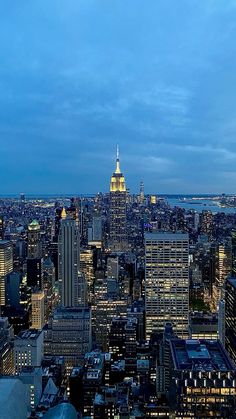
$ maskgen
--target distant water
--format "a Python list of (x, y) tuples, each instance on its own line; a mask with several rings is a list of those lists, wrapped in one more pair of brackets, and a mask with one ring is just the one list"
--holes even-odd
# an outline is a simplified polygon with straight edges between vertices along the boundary
[[(156, 195), (165, 199), (172, 207), (176, 206), (188, 210), (194, 210), (198, 212), (202, 212), (204, 210), (209, 210), (214, 213), (225, 213), (230, 214), (236, 213), (236, 208), (228, 207), (222, 207), (218, 206), (214, 200), (212, 199), (215, 195), (179, 195), (166, 195)], [(85, 198), (90, 198), (95, 196), (97, 194), (40, 194), (36, 195), (32, 194), (26, 194), (26, 201), (32, 199), (43, 199), (47, 200), (54, 199), (64, 199), (79, 196)], [(19, 199), (19, 194), (0, 195), (0, 200), (5, 198), (10, 199)], [(204, 199), (198, 200), (190, 200), (195, 197), (201, 197)], [(183, 198), (186, 198), (186, 201), (183, 201)]]
[(210, 199), (204, 199), (190, 202), (190, 196), (188, 201), (184, 201), (180, 199), (184, 197), (168, 196), (166, 198), (167, 201), (172, 207), (177, 206), (184, 209), (189, 210), (194, 210), (198, 212), (202, 212), (204, 210), (208, 210), (214, 213), (225, 213), (227, 214), (232, 213), (236, 213), (236, 208), (228, 207), (221, 207), (217, 205), (215, 201), (211, 201)]

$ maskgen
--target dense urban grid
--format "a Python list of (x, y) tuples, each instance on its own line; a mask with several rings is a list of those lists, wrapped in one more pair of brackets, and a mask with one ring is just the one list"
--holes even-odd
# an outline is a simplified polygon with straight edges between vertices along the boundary
[(110, 192), (94, 196), (30, 198), (21, 193), (19, 198), (0, 199), (0, 299), (1, 307), (0, 330), (0, 399), (4, 406), (2, 417), (10, 419), (41, 418), (65, 418), (122, 419), (158, 417), (165, 418), (236, 418), (236, 211), (225, 211), (236, 206), (236, 198), (223, 195), (214, 198), (220, 212), (205, 209), (200, 198), (192, 197), (189, 202), (199, 202), (199, 209), (181, 208), (181, 198), (178, 206), (172, 206), (165, 197), (145, 194), (143, 181), (138, 194), (130, 194), (120, 167), (119, 153), (117, 149), (116, 167), (110, 181)]

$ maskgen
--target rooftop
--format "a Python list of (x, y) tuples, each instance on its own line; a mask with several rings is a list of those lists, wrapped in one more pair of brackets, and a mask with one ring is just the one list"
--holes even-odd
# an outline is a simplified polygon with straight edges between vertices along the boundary
[(40, 331), (36, 329), (30, 329), (20, 332), (16, 338), (21, 339), (29, 339), (36, 340), (42, 332), (43, 331)]
[(175, 339), (171, 341), (171, 350), (175, 369), (180, 370), (212, 371), (229, 371), (236, 370), (232, 362), (221, 344), (219, 340), (207, 340), (203, 339), (197, 340), (193, 339), (189, 340)]
[(185, 233), (167, 233), (169, 232), (162, 233), (154, 232), (152, 233), (146, 233), (145, 236), (145, 240), (155, 240), (170, 241), (187, 240), (189, 239), (189, 235)]

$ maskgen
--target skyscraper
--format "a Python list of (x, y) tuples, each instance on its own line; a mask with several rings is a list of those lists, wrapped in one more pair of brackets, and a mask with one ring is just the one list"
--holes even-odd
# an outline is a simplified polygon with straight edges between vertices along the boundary
[(41, 258), (42, 256), (42, 247), (41, 240), (40, 227), (39, 223), (35, 220), (33, 220), (28, 226), (28, 258), (32, 259)]
[(231, 240), (232, 256), (232, 266), (231, 275), (234, 277), (236, 277), (236, 230), (233, 230), (231, 234)]
[(189, 313), (189, 268), (188, 264), (189, 248), (189, 243), (188, 234), (176, 233), (146, 233), (145, 238), (146, 270), (145, 281), (146, 319), (146, 336), (148, 340), (152, 332), (163, 332), (166, 323), (171, 321), (175, 333), (180, 337), (188, 337)]
[(78, 283), (79, 261), (79, 232), (75, 220), (68, 218), (64, 217), (61, 221), (59, 236), (58, 247), (58, 271), (59, 287), (60, 301), (63, 306), (70, 307), (78, 305)]
[(30, 326), (34, 329), (41, 330), (43, 327), (45, 323), (44, 316), (44, 294), (43, 290), (38, 292), (33, 292), (31, 296), (32, 308), (32, 326)]
[(6, 276), (13, 271), (13, 251), (11, 242), (6, 240), (0, 240), (0, 305), (4, 306), (6, 301), (5, 294), (5, 290)]
[(236, 362), (236, 278), (232, 277), (226, 279), (225, 288), (225, 346), (235, 364)]
[(4, 238), (4, 222), (3, 217), (0, 213), (0, 240), (3, 240)]
[(127, 248), (126, 220), (126, 188), (124, 175), (121, 172), (120, 168), (119, 151), (117, 146), (116, 171), (112, 174), (110, 184), (110, 246), (111, 250), (116, 251), (125, 251)]

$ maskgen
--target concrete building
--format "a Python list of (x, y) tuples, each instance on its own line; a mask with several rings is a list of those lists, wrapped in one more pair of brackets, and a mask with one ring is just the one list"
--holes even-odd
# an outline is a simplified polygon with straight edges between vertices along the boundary
[(216, 340), (186, 340), (176, 339), (170, 341), (170, 346), (171, 350), (170, 357), (170, 375), (171, 379), (168, 396), (170, 405), (170, 409), (176, 418), (188, 418), (192, 417), (203, 418), (233, 418), (236, 407), (236, 369), (220, 342)]
[(230, 356), (236, 365), (236, 278), (227, 278), (225, 286), (225, 346)]
[(5, 282), (6, 280), (6, 276), (13, 271), (13, 249), (12, 244), (10, 241), (6, 240), (0, 240), (0, 304), (1, 306), (5, 306), (6, 300), (6, 287)]
[(28, 226), (28, 258), (31, 259), (40, 259), (42, 256), (42, 247), (41, 236), (40, 227), (39, 223), (35, 220), (33, 220)]
[(10, 375), (14, 373), (13, 356), (13, 343), (14, 335), (13, 326), (9, 324), (8, 318), (6, 317), (0, 317), (0, 375)]
[(188, 337), (189, 333), (189, 268), (188, 264), (189, 250), (188, 234), (176, 233), (177, 234), (167, 233), (147, 233), (145, 236), (145, 256), (146, 262), (145, 285), (146, 321), (146, 338), (149, 339), (152, 332), (157, 332), (162, 333), (166, 322), (172, 322), (175, 332), (180, 337)]
[(40, 330), (42, 329), (45, 323), (44, 306), (44, 291), (40, 291), (36, 292), (32, 292), (31, 296), (32, 312), (32, 323), (31, 328), (35, 329)]
[(52, 316), (50, 317), (48, 326), (45, 330), (45, 334), (44, 345), (45, 355), (56, 356), (64, 356), (66, 367), (71, 367), (78, 364), (82, 355), (91, 350), (91, 340), (92, 336), (91, 331), (91, 312), (90, 308), (82, 306), (76, 307), (65, 307), (57, 308)]
[(62, 218), (61, 223), (59, 234), (58, 249), (58, 268), (59, 290), (59, 295), (61, 304), (66, 307), (72, 307), (78, 305), (78, 283), (79, 261), (79, 252), (80, 248), (79, 239), (79, 232), (75, 220), (68, 218), (67, 219), (65, 214)]
[(19, 333), (19, 335), (15, 337), (14, 342), (14, 362), (16, 375), (20, 373), (23, 367), (27, 366), (31, 366), (35, 367), (41, 365), (43, 354), (43, 332), (35, 329), (31, 329)]

